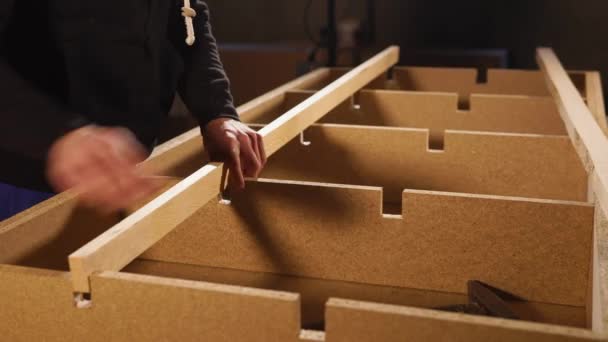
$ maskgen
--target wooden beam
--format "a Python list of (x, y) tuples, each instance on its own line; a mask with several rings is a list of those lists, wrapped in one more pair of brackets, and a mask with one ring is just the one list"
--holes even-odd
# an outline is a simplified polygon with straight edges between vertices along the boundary
[[(551, 92), (555, 100), (570, 137), (589, 174), (589, 198), (596, 203), (596, 211), (601, 211), (601, 217), (608, 217), (608, 139), (599, 126), (590, 110), (586, 105), (552, 49), (548, 48), (538, 48), (537, 53), (537, 61), (544, 73)], [(606, 279), (600, 279), (600, 272), (608, 267), (607, 250), (607, 238), (599, 223), (596, 223), (594, 237), (595, 256), (593, 260), (592, 285), (592, 305), (593, 309), (592, 326), (594, 330), (603, 333), (608, 333), (608, 294), (606, 290)]]
[[(96, 271), (118, 271), (157, 242), (206, 203), (219, 194), (223, 164), (211, 163), (200, 169), (139, 210), (69, 256), (69, 263), (75, 292), (90, 293), (89, 276)], [(267, 155), (271, 155), (302, 131), (368, 83), (383, 73), (398, 61), (399, 51), (398, 47), (390, 47), (337, 80), (306, 101), (284, 114), (260, 131), (264, 138)]]

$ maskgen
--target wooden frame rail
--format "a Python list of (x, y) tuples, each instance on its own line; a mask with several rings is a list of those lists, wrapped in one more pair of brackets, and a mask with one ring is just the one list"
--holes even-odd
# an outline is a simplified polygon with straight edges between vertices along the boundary
[[(69, 263), (74, 290), (78, 293), (90, 293), (89, 276), (98, 271), (118, 271), (153, 245), (202, 206), (220, 193), (223, 164), (218, 163), (209, 163), (152, 201), (69, 256)], [(399, 56), (399, 49), (393, 45), (338, 79), (308, 99), (281, 116), (259, 131), (264, 139), (267, 156), (271, 155), (309, 126), (397, 63)]]
[(592, 327), (594, 331), (606, 334), (608, 325), (608, 284), (607, 280), (608, 270), (608, 238), (606, 234), (606, 218), (608, 218), (608, 139), (599, 126), (555, 54), (551, 48), (538, 48), (537, 53), (537, 60), (540, 67), (544, 72), (548, 86), (558, 106), (559, 111), (573, 144), (586, 168), (589, 176), (589, 199), (596, 204), (596, 218), (594, 236), (594, 253), (592, 261), (592, 288), (591, 293)]

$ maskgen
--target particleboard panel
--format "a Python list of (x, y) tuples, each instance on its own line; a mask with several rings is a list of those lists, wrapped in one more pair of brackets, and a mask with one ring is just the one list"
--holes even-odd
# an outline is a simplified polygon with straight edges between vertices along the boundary
[[(429, 128), (433, 142), (442, 142), (444, 130), (458, 130), (557, 135), (567, 135), (566, 131), (553, 100), (547, 97), (534, 97), (499, 95), (487, 95), (475, 94), (471, 96), (471, 107), (469, 111), (457, 109), (457, 95), (450, 93), (431, 93), (377, 90), (363, 90), (358, 95), (356, 108), (352, 98), (341, 105), (324, 117), (318, 122), (325, 123), (421, 128)], [(285, 109), (293, 106), (311, 95), (312, 91), (291, 91), (286, 94)], [(258, 123), (268, 123), (270, 114), (251, 122)]]
[(231, 206), (212, 201), (141, 256), (146, 259), (343, 281), (460, 293), (466, 293), (466, 280), (478, 279), (533, 301), (584, 307), (587, 286), (593, 222), (593, 206), (580, 203), (534, 200), (408, 190), (403, 193), (403, 220), (396, 215), (382, 216), (382, 191), (378, 188), (266, 180), (247, 184), (248, 192), (233, 194)]
[[(551, 97), (543, 78), (542, 73), (537, 70), (495, 69), (487, 69), (486, 80), (478, 80), (478, 70), (470, 68), (423, 67), (409, 66), (397, 66), (392, 69), (392, 78), (387, 74), (382, 75), (365, 87), (369, 89), (384, 89), (435, 92), (451, 92), (459, 94), (460, 105), (466, 105), (468, 97), (474, 93), (485, 94), (521, 95)], [(328, 84), (350, 70), (349, 68), (331, 68), (329, 76), (325, 79), (308, 85), (305, 89), (317, 90)], [(580, 71), (571, 71), (568, 75), (582, 94), (585, 96), (588, 83), (586, 79), (588, 75)]]
[(72, 252), (117, 222), (119, 218), (115, 216), (101, 216), (86, 208), (79, 206), (75, 196), (69, 192), (65, 192), (56, 196), (5, 221), (0, 224), (0, 264), (17, 264), (26, 266), (64, 270), (68, 269), (67, 256)]
[(466, 99), (473, 93), (484, 94), (504, 94), (538, 96), (550, 96), (542, 75), (539, 71), (489, 69), (487, 73), (487, 82), (477, 83), (477, 73), (476, 69), (455, 68), (406, 67), (408, 68), (394, 68), (393, 73), (393, 78), (399, 85), (400, 89), (407, 90), (453, 92), (459, 93), (461, 100)]
[(94, 291), (92, 308), (78, 309), (73, 305), (71, 284), (68, 273), (0, 265), (0, 323), (0, 334), (5, 341), (224, 341), (274, 341), (278, 342), (296, 341), (300, 332), (299, 297), (295, 294), (181, 280), (106, 272), (91, 277), (91, 285)]
[(345, 342), (356, 341), (361, 342), (394, 341), (422, 342), (433, 341), (480, 341), (510, 342), (515, 341), (554, 342), (596, 341), (604, 340), (587, 330), (486, 317), (477, 317), (466, 315), (433, 311), (422, 309), (403, 307), (337, 299), (333, 299), (328, 302), (326, 317), (327, 321), (326, 342)]
[[(137, 259), (125, 268), (123, 272), (146, 274), (175, 278), (268, 289), (298, 293), (302, 303), (302, 317), (303, 327), (313, 324), (318, 324), (324, 320), (325, 304), (330, 297), (336, 297), (390, 304), (404, 305), (416, 307), (430, 308), (467, 303), (467, 296), (463, 294), (363, 284), (356, 283), (280, 275), (271, 273), (253, 272), (211, 267)], [(585, 307), (558, 305), (531, 302), (515, 302), (508, 302), (512, 310), (525, 320), (579, 327), (586, 327)]]
[(404, 188), (568, 200), (587, 201), (587, 175), (568, 138), (564, 136), (544, 136), (456, 131), (445, 131), (444, 152), (428, 150), (428, 132), (420, 129), (392, 128), (322, 124), (309, 127), (305, 132), (305, 139), (311, 142), (311, 146), (303, 146), (296, 138), (270, 159), (261, 177), (335, 183), (380, 186), (384, 188), (386, 202), (398, 203)]

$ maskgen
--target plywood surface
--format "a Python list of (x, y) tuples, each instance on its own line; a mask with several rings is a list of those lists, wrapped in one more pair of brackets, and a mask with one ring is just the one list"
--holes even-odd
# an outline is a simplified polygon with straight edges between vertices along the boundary
[(587, 175), (570, 142), (567, 137), (479, 133), (458, 131), (445, 131), (445, 152), (428, 151), (428, 132), (415, 129), (350, 126), (325, 124), (312, 126), (305, 131), (305, 138), (312, 143), (309, 147), (301, 145), (298, 140), (293, 140), (269, 160), (261, 177), (349, 184), (380, 186), (384, 188), (386, 202), (399, 203), (402, 190), (406, 188), (513, 196), (567, 200), (587, 201)]
[(146, 259), (200, 265), (401, 287), (465, 293), (467, 280), (477, 278), (533, 301), (578, 306), (584, 306), (591, 249), (593, 206), (578, 203), (508, 199), (409, 190), (403, 193), (403, 218), (382, 215), (382, 192), (377, 188), (319, 185), (267, 180), (249, 183), (247, 194), (235, 194), (231, 206), (211, 202), (141, 257)]
[(415, 342), (438, 341), (505, 341), (563, 342), (584, 341), (603, 341), (603, 339), (586, 330), (483, 317), (473, 317), (465, 315), (432, 311), (421, 309), (400, 307), (337, 299), (333, 299), (328, 303), (327, 312), (327, 319), (326, 342), (341, 342), (358, 341), (362, 342), (389, 341), (410, 341)]
[(91, 285), (94, 291), (93, 305), (86, 309), (78, 309), (73, 305), (70, 279), (67, 273), (38, 270), (7, 266), (0, 266), (0, 295), (2, 306), (0, 313), (0, 334), (3, 340), (10, 341), (198, 341), (297, 341), (299, 332), (299, 298), (297, 294), (251, 289), (198, 282), (170, 280), (154, 277), (107, 272), (92, 276)]

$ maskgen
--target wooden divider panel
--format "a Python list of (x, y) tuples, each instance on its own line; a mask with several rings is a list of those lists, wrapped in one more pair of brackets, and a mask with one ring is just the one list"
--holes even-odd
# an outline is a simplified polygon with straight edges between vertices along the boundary
[(76, 197), (72, 193), (64, 192), (42, 203), (35, 208), (31, 208), (7, 220), (0, 223), (0, 264), (14, 264), (26, 266), (64, 270), (68, 270), (67, 256), (74, 251), (119, 221), (118, 215), (102, 216), (88, 209), (78, 205)]
[[(323, 123), (420, 128), (430, 128), (432, 142), (442, 143), (444, 130), (460, 130), (517, 133), (556, 135), (568, 135), (552, 98), (536, 97), (472, 94), (471, 99), (471, 108), (467, 112), (457, 109), (458, 96), (451, 93), (431, 93), (376, 90), (365, 90), (358, 93), (357, 104), (350, 98), (318, 122)], [(314, 93), (311, 91), (291, 91), (286, 94), (284, 107), (290, 109)], [(273, 118), (270, 112), (269, 115), (261, 116), (249, 122), (255, 123), (269, 123)]]
[(305, 131), (305, 139), (311, 141), (311, 146), (303, 146), (297, 139), (292, 141), (269, 160), (261, 177), (347, 184), (378, 186), (384, 187), (386, 202), (399, 203), (402, 190), (406, 188), (566, 200), (587, 201), (587, 175), (568, 138), (564, 136), (545, 136), (445, 131), (445, 151), (428, 151), (428, 131), (419, 129), (372, 127), (323, 124), (312, 126)]
[(0, 266), (0, 336), (7, 341), (221, 341), (286, 342), (297, 341), (300, 330), (300, 306), (297, 294), (148, 276), (107, 272), (91, 276), (91, 285), (94, 292), (92, 307), (82, 309), (75, 308), (72, 297), (72, 286), (68, 273), (24, 268), (11, 266)]
[(532, 301), (579, 306), (584, 306), (587, 287), (593, 219), (593, 206), (579, 203), (468, 195), (409, 190), (404, 192), (403, 217), (382, 214), (382, 192), (378, 188), (264, 180), (248, 183), (246, 193), (234, 193), (231, 206), (211, 201), (143, 255), (144, 259), (336, 280), (460, 293), (466, 293), (466, 282), (471, 279), (478, 279)]
[[(451, 92), (459, 94), (459, 103), (465, 107), (468, 103), (468, 98), (473, 94), (494, 94), (551, 97), (542, 73), (537, 70), (499, 69), (488, 69), (484, 80), (479, 74), (478, 70), (471, 68), (397, 66), (392, 69), (392, 79), (388, 74), (382, 75), (364, 88), (369, 89), (404, 90), (426, 92)], [(569, 76), (583, 97), (587, 96), (587, 91), (593, 92), (597, 87), (593, 83), (593, 89), (588, 89), (590, 77), (595, 77), (588, 73), (577, 71), (569, 71)], [(325, 80), (320, 80), (315, 83), (310, 83), (300, 89), (317, 90), (331, 82), (347, 72), (349, 68), (331, 68), (330, 73)]]
[(333, 299), (328, 302), (326, 315), (327, 319), (326, 342), (345, 342), (356, 341), (360, 342), (393, 341), (423, 342), (432, 341), (460, 341), (464, 342), (475, 341), (483, 342), (488, 341), (504, 342), (517, 341), (552, 342), (602, 341), (605, 340), (587, 330), (567, 328), (556, 326), (485, 317), (475, 317), (467, 315), (440, 312), (421, 309), (378, 304), (338, 299)]
[[(243, 286), (291, 292), (300, 294), (302, 309), (302, 329), (319, 327), (319, 323), (323, 322), (325, 314), (325, 303), (332, 297), (346, 298), (354, 300), (360, 300), (397, 305), (402, 305), (426, 308), (433, 308), (468, 303), (468, 298), (465, 294), (385, 286), (371, 285), (360, 283), (281, 275), (273, 273), (244, 271), (240, 270), (149, 260), (137, 259), (124, 268), (122, 272), (154, 275), (158, 276)], [(542, 303), (526, 301), (509, 301), (507, 305), (523, 320), (532, 321), (578, 327), (587, 327), (585, 307)]]

